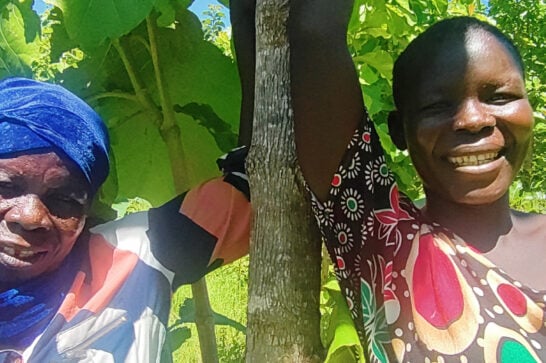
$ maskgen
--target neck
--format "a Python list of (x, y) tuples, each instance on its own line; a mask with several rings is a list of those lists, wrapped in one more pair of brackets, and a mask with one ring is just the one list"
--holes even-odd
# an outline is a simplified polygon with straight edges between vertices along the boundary
[(439, 223), (442, 226), (449, 229), (465, 240), (465, 241), (483, 252), (487, 252), (493, 249), (496, 245), (500, 237), (509, 233), (513, 226), (512, 215), (509, 205), (508, 194), (493, 203), (480, 205), (472, 205), (455, 203), (444, 199), (437, 195), (427, 192), (427, 203), (423, 211), (425, 216), (432, 221)]

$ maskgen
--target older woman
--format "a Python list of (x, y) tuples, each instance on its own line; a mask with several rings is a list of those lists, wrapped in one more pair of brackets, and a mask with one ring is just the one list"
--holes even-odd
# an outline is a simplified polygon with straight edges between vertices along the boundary
[(170, 361), (170, 352), (164, 347), (171, 291), (181, 284), (192, 282), (204, 275), (212, 262), (216, 266), (246, 254), (250, 213), (247, 185), (229, 171), (237, 171), (237, 152), (220, 161), (229, 177), (212, 180), (161, 207), (87, 230), (85, 224), (92, 198), (108, 174), (108, 139), (105, 127), (97, 114), (81, 100), (60, 86), (19, 78), (12, 78), (0, 82), (0, 228), (0, 361), (28, 361), (32, 362), (69, 361)]

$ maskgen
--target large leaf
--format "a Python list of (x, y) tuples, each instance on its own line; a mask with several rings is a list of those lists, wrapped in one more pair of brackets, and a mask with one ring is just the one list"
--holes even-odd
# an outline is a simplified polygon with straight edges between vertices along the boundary
[(175, 19), (176, 9), (181, 8), (187, 9), (193, 2), (193, 0), (156, 0), (155, 7), (156, 11), (160, 14), (157, 21), (158, 25), (162, 27), (172, 25)]
[[(166, 85), (166, 90), (174, 105), (202, 104), (216, 116), (213, 123), (194, 120), (195, 114), (177, 114), (177, 124), (180, 128), (185, 163), (184, 170), (189, 179), (189, 185), (193, 185), (205, 179), (219, 174), (214, 160), (227, 149), (236, 145), (232, 130), (237, 130), (240, 93), (235, 64), (213, 45), (204, 40), (199, 20), (189, 10), (181, 9), (177, 14), (176, 28), (159, 28), (157, 33), (159, 58)], [(154, 113), (138, 102), (126, 69), (114, 47), (106, 45), (89, 52), (77, 69), (67, 69), (59, 80), (67, 87), (90, 102), (106, 121), (110, 131), (112, 150), (116, 164), (109, 178), (117, 177), (117, 188), (108, 188), (117, 192), (117, 196), (108, 195), (108, 200), (141, 197), (157, 205), (173, 197), (175, 192), (167, 149), (154, 120)], [(159, 96), (153, 66), (148, 48), (144, 44), (148, 38), (146, 26), (143, 24), (119, 40), (146, 92), (150, 95), (157, 108), (159, 104)]]
[(323, 286), (323, 292), (333, 304), (333, 308), (331, 314), (327, 317), (328, 321), (328, 326), (327, 338), (328, 351), (324, 363), (361, 363), (365, 362), (364, 351), (361, 344), (349, 310), (346, 301), (341, 293), (337, 281), (331, 280)]
[(231, 125), (224, 121), (216, 114), (210, 105), (192, 102), (183, 106), (175, 105), (175, 111), (190, 116), (202, 126), (206, 128), (213, 137), (219, 149), (227, 153), (237, 144), (237, 134), (232, 131)]
[(41, 30), (40, 19), (32, 7), (33, 7), (34, 0), (24, 0), (18, 1), (16, 0), (12, 2), (16, 5), (20, 12), (24, 21), (25, 35), (25, 41), (28, 43), (35, 41)]
[[(38, 58), (40, 50), (38, 32), (34, 27), (36, 14), (31, 11), (26, 11), (22, 13), (17, 6), (10, 2), (5, 4), (0, 10), (0, 77), (4, 78), (8, 76), (21, 76), (32, 77), (32, 72), (30, 66), (34, 60)], [(19, 4), (22, 9), (27, 9), (24, 5), (29, 2)]]
[(59, 8), (63, 11), (66, 30), (71, 39), (79, 43), (82, 48), (92, 48), (102, 44), (107, 39), (112, 39), (117, 38), (128, 33), (147, 17), (154, 6), (155, 0), (50, 0), (51, 4)]

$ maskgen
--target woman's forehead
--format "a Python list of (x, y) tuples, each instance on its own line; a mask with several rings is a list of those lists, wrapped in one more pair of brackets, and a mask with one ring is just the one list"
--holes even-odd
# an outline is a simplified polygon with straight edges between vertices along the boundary
[(407, 72), (404, 76), (405, 91), (402, 95), (411, 99), (417, 96), (422, 92), (440, 91), (449, 88), (462, 86), (462, 82), (470, 80), (476, 77), (478, 70), (480, 75), (487, 73), (487, 81), (499, 84), (513, 81), (516, 77), (518, 82), (523, 82), (523, 75), (517, 62), (506, 46), (493, 35), (481, 29), (474, 29), (468, 31), (463, 41), (456, 44), (440, 44), (426, 56), (420, 57), (419, 62), (414, 63), (414, 72)]
[(50, 182), (54, 184), (72, 185), (83, 189), (87, 189), (87, 183), (83, 175), (73, 161), (54, 151), (44, 151), (36, 153), (22, 153), (6, 157), (0, 158), (0, 174), (16, 176), (23, 178), (26, 177), (33, 178), (31, 177), (41, 178), (45, 183)]

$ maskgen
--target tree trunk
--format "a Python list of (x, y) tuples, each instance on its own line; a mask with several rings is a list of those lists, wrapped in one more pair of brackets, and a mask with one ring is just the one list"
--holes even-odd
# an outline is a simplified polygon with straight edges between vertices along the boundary
[(254, 226), (250, 250), (249, 291), (246, 362), (319, 362), (321, 357), (319, 301), (321, 249), (320, 238), (313, 223), (296, 157), (292, 113), (290, 105), (289, 50), (286, 25), (288, 16), (288, 0), (258, 0), (256, 15), (256, 80), (254, 126), (248, 165), (254, 214)]

